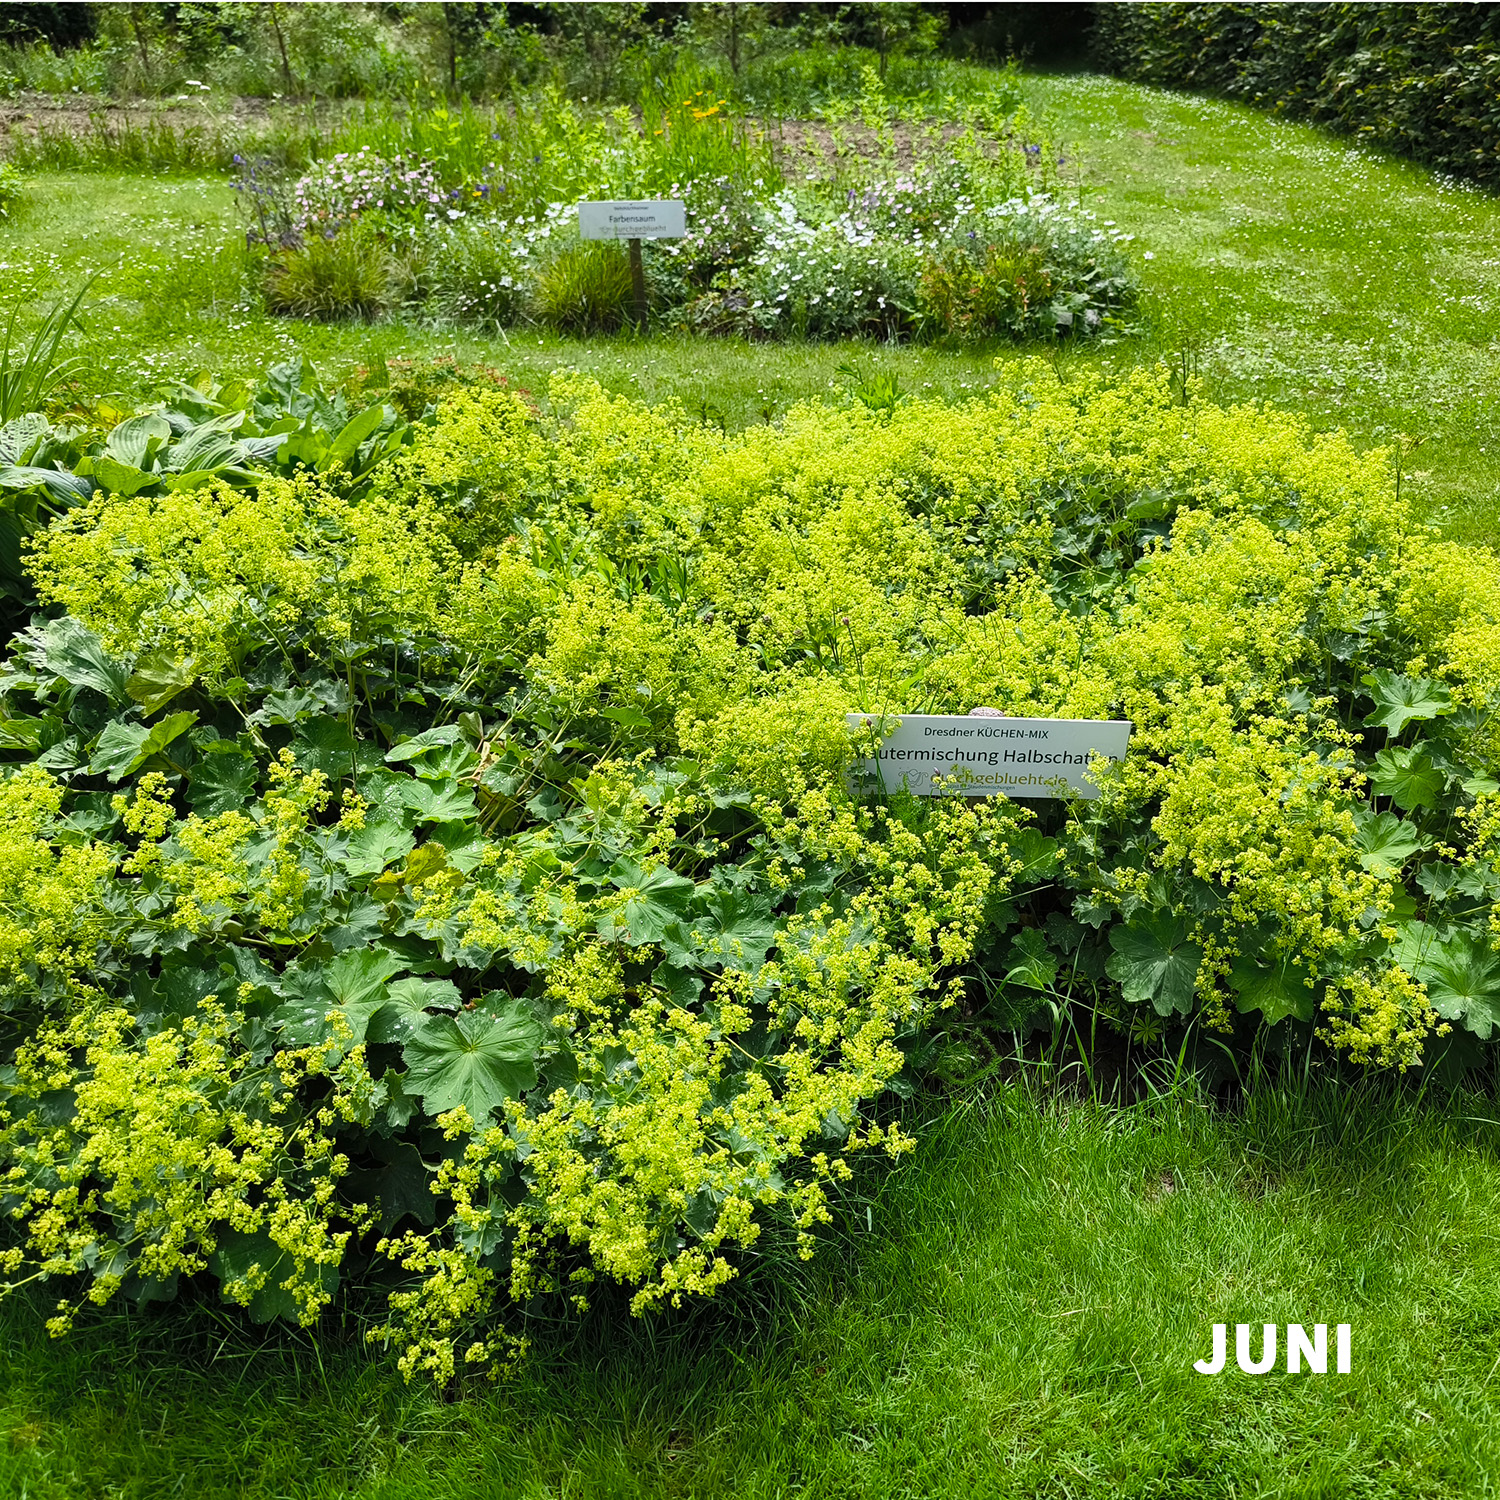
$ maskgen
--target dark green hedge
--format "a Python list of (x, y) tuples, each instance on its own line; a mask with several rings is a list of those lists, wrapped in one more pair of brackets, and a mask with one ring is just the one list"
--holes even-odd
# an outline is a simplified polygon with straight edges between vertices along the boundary
[(1096, 7), (1093, 44), (1096, 62), (1107, 70), (1138, 81), (1232, 96), (1296, 116), (1317, 120), (1449, 171), (1500, 186), (1500, 6), (1489, 4), (1167, 4), (1104, 4)]

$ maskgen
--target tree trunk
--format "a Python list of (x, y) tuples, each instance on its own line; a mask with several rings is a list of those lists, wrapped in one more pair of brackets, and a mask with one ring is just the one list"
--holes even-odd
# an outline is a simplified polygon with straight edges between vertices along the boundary
[(146, 40), (141, 26), (139, 12), (141, 7), (137, 4), (131, 4), (128, 9), (131, 26), (137, 45), (143, 74), (142, 83), (143, 89), (150, 74), (149, 54)]
[(284, 35), (280, 23), (280, 4), (272, 3), (266, 7), (279, 53), (286, 92), (289, 97), (295, 92)]
[(453, 3), (444, 3), (442, 9), (444, 18), (447, 53), (448, 75), (450, 95), (456, 98), (458, 90), (456, 69), (458, 52), (458, 26), (457, 5)]

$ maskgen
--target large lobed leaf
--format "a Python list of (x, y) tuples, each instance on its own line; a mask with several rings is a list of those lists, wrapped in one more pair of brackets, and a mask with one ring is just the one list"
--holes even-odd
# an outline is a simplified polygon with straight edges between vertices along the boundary
[(484, 1123), (494, 1109), (536, 1083), (535, 1055), (547, 1031), (524, 999), (494, 995), (474, 1008), (451, 1015), (431, 1016), (414, 1027), (402, 1053), (408, 1069), (403, 1083), (407, 1091), (421, 1095), (429, 1116), (463, 1106), (476, 1123)]

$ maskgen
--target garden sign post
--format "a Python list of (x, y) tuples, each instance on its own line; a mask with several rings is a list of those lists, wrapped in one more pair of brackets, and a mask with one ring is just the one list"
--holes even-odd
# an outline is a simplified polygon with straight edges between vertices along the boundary
[(1108, 721), (1014, 718), (979, 709), (969, 715), (849, 714), (846, 722), (851, 731), (874, 726), (884, 733), (875, 758), (855, 763), (855, 776), (864, 789), (890, 791), (903, 787), (914, 795), (1006, 796), (1013, 798), (1095, 798), (1100, 788), (1087, 774), (1096, 761), (1123, 761), (1132, 727), (1130, 721)]
[(580, 235), (585, 239), (624, 239), (628, 241), (636, 321), (643, 332), (648, 325), (648, 308), (641, 250), (642, 238), (682, 238), (685, 234), (685, 204), (678, 200), (581, 201), (578, 206)]

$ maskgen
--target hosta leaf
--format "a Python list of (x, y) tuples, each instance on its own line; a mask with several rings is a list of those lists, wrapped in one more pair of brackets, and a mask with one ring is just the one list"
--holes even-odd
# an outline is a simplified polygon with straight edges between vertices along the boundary
[(100, 455), (87, 462), (88, 470), (94, 482), (100, 489), (124, 497), (134, 496), (142, 490), (157, 483), (159, 476), (154, 472), (140, 468), (105, 455)]
[(1408, 823), (1387, 812), (1373, 814), (1364, 809), (1357, 809), (1355, 813), (1357, 846), (1363, 868), (1377, 875), (1395, 874), (1407, 860), (1431, 845), (1431, 840)]
[(669, 925), (685, 917), (696, 890), (694, 882), (678, 875), (665, 866), (657, 866), (648, 871), (629, 860), (620, 860), (610, 870), (609, 879), (624, 892), (624, 901), (600, 918), (599, 931), (608, 939), (616, 939), (634, 946), (661, 941)]
[(462, 1106), (477, 1125), (486, 1122), (492, 1110), (536, 1083), (535, 1055), (546, 1029), (523, 1000), (501, 996), (497, 1002), (449, 1016), (428, 1017), (417, 1027), (402, 1051), (407, 1067), (404, 1083), (406, 1091), (421, 1094), (428, 1117)]
[(163, 477), (163, 487), (169, 492), (183, 492), (206, 488), (220, 478), (223, 471), (216, 470), (196, 470), (169, 474)]
[(134, 725), (115, 721), (105, 727), (95, 745), (89, 768), (90, 774), (102, 774), (116, 782), (138, 769), (152, 756), (163, 750), (197, 720), (196, 712), (182, 712), (166, 717), (153, 726)]
[(153, 458), (171, 439), (172, 430), (169, 422), (159, 414), (149, 413), (129, 418), (121, 422), (109, 433), (104, 446), (104, 454), (121, 464), (141, 470), (151, 470)]
[(1393, 738), (1399, 735), (1409, 722), (1427, 720), (1454, 712), (1451, 693), (1445, 684), (1429, 678), (1412, 679), (1386, 669), (1379, 669), (1361, 678), (1376, 706), (1364, 721), (1366, 726), (1383, 728)]
[(333, 440), (329, 447), (325, 463), (341, 462), (350, 468), (360, 445), (378, 429), (385, 418), (386, 410), (384, 404), (376, 404), (359, 413), (346, 424)]
[(198, 474), (208, 477), (238, 457), (236, 442), (225, 429), (226, 425), (238, 423), (238, 413), (227, 417), (212, 419), (193, 428), (167, 450), (164, 466), (179, 475)]
[(93, 481), (86, 477), (43, 467), (0, 464), (0, 489), (26, 490), (39, 488), (45, 491), (49, 499), (54, 503), (71, 507), (90, 499), (95, 491)]
[(1149, 1002), (1160, 1015), (1189, 1012), (1203, 950), (1189, 939), (1186, 923), (1180, 918), (1160, 911), (1127, 924), (1112, 927), (1108, 938), (1114, 951), (1106, 964), (1107, 974), (1121, 984), (1126, 1000), (1136, 1004)]
[(1390, 797), (1397, 806), (1407, 811), (1437, 806), (1445, 784), (1444, 773), (1420, 746), (1386, 748), (1380, 752), (1369, 774), (1371, 785), (1378, 794)]
[(39, 412), (30, 412), (16, 417), (0, 427), (0, 465), (20, 465), (36, 445), (39, 439), (51, 433), (52, 427), (45, 415)]
[(1263, 966), (1248, 958), (1240, 957), (1233, 962), (1229, 977), (1229, 985), (1235, 996), (1236, 1008), (1243, 1013), (1258, 1010), (1267, 1022), (1273, 1024), (1291, 1015), (1304, 1022), (1312, 1020), (1316, 1006), (1316, 993), (1306, 984), (1307, 972), (1298, 966), (1286, 963)]

